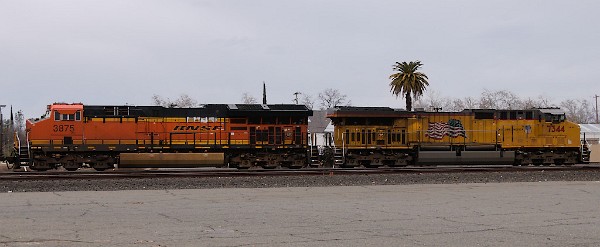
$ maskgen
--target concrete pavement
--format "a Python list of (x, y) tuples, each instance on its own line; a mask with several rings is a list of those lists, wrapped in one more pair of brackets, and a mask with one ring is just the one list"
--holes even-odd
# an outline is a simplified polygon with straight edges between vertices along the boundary
[(402, 185), (392, 186), (283, 188), (182, 190), (168, 191), (120, 191), (33, 193), (0, 193), (0, 245), (9, 246), (260, 246), (594, 246), (600, 245), (600, 182), (540, 182), (533, 183)]

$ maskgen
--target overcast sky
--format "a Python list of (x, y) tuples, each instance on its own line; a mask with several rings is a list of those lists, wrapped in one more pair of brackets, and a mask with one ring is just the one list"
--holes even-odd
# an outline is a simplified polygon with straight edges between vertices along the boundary
[(150, 105), (154, 94), (174, 99), (185, 93), (201, 103), (240, 103), (244, 91), (260, 100), (262, 96), (262, 81), (266, 82), (269, 103), (291, 103), (296, 91), (315, 96), (326, 88), (338, 89), (350, 99), (353, 105), (404, 107), (404, 100), (391, 95), (388, 83), (394, 62), (420, 60), (424, 65), (421, 70), (428, 75), (431, 89), (447, 97), (479, 96), (483, 90), (510, 90), (523, 97), (537, 97), (541, 95), (557, 102), (569, 98), (582, 98), (593, 100), (592, 96), (600, 93), (600, 1), (534, 1), (512, 0), (490, 1), (473, 0), (455, 1), (381, 1), (273, 0), (157, 1), (145, 0), (54, 1), (0, 0), (0, 104), (13, 105), (15, 110), (22, 109), (28, 118), (44, 114), (46, 105), (55, 102), (81, 102), (85, 104), (115, 104)]

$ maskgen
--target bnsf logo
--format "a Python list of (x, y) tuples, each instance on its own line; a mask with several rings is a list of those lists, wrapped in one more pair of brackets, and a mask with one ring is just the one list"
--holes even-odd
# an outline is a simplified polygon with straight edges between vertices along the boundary
[(221, 126), (188, 126), (183, 125), (179, 126), (175, 126), (173, 130), (178, 131), (176, 130), (182, 131), (186, 130), (197, 131), (207, 131), (216, 130), (220, 130), (222, 129)]

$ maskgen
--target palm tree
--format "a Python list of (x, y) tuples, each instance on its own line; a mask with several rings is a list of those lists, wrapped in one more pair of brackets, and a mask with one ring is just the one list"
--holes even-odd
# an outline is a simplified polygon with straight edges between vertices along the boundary
[(398, 73), (392, 74), (389, 78), (393, 80), (390, 83), (391, 91), (397, 98), (399, 94), (406, 98), (406, 109), (411, 112), (412, 108), (412, 101), (411, 94), (415, 99), (422, 95), (425, 90), (425, 87), (429, 85), (427, 79), (429, 78), (425, 74), (417, 71), (423, 64), (419, 61), (412, 61), (408, 63), (406, 62), (399, 63), (398, 61), (393, 67), (393, 70), (398, 71)]

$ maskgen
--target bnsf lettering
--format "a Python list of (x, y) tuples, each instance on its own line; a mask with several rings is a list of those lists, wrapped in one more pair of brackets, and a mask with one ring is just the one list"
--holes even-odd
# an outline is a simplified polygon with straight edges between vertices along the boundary
[(183, 131), (208, 131), (221, 130), (221, 126), (175, 126), (173, 130), (178, 131), (176, 130)]

